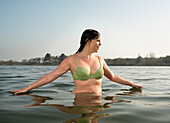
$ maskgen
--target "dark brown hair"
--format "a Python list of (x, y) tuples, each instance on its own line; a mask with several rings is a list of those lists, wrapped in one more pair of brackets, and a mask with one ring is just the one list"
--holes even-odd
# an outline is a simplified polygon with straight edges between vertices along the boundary
[(100, 34), (98, 31), (91, 29), (86, 29), (82, 34), (80, 44), (80, 46), (77, 52), (75, 53), (77, 53), (81, 52), (84, 48), (87, 42), (92, 40), (98, 38)]

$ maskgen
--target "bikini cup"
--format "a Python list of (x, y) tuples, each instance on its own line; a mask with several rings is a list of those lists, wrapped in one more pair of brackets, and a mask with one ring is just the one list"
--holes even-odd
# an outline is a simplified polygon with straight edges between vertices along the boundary
[[(84, 68), (79, 66), (75, 55), (74, 56), (76, 61), (77, 67), (75, 73), (73, 74), (73, 78), (74, 80), (78, 80), (85, 81), (91, 78), (95, 78), (97, 80), (102, 78), (104, 74), (104, 71), (102, 65), (95, 73), (91, 74), (90, 75), (90, 71), (88, 71), (88, 70)], [(99, 60), (99, 61), (101, 65), (100, 59), (98, 56)]]

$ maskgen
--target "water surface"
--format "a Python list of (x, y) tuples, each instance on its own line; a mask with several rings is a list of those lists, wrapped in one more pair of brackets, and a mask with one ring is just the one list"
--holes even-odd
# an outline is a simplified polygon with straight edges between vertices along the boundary
[(102, 88), (103, 92), (102, 95), (91, 95), (87, 94), (81, 95), (76, 95), (71, 93), (74, 88), (74, 84), (71, 73), (69, 72), (60, 77), (53, 82), (33, 90), (26, 94), (14, 96), (8, 91), (19, 89), (27, 86), (34, 82), (41, 77), (56, 68), (56, 66), (0, 66), (0, 118), (2, 123), (18, 123), (22, 122), (27, 123), (33, 122), (44, 123), (76, 123), (80, 122), (87, 123), (91, 122), (106, 123), (144, 123), (170, 123), (170, 67), (152, 67), (116, 66), (110, 66), (110, 69), (116, 74), (135, 83), (143, 85), (143, 89), (135, 89), (128, 86), (122, 85), (112, 82), (103, 76)]

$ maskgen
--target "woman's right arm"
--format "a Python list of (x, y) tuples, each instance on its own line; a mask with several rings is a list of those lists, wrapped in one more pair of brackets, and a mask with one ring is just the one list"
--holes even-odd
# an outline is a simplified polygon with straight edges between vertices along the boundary
[(107, 78), (114, 82), (122, 84), (131, 86), (132, 87), (137, 87), (142, 88), (142, 85), (139, 85), (131, 82), (125, 79), (124, 79), (113, 73), (112, 72), (109, 68), (103, 58), (103, 62), (104, 74)]
[(25, 88), (24, 88), (17, 90), (11, 91), (15, 93), (15, 94), (22, 93), (26, 92), (35, 88), (37, 88), (41, 86), (51, 82), (68, 71), (69, 69), (70, 71), (70, 65), (71, 67), (70, 63), (71, 59), (70, 61), (70, 56), (66, 58), (65, 58), (57, 68), (53, 71), (47, 74), (32, 84)]

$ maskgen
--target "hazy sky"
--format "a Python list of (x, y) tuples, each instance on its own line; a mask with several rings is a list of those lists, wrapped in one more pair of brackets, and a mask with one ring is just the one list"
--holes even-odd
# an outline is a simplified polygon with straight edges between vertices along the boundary
[(46, 53), (49, 53), (53, 56), (59, 55), (63, 53), (70, 55), (75, 53), (79, 47), (80, 37), (83, 31), (88, 28), (96, 29), (101, 33), (102, 45), (101, 49), (98, 54), (105, 58), (115, 58), (119, 57), (126, 58), (136, 58), (139, 54), (144, 57), (151, 52), (155, 53), (155, 57), (170, 55), (170, 0), (0, 0), (0, 60), (11, 60), (9, 59), (19, 60), (45, 56)]

